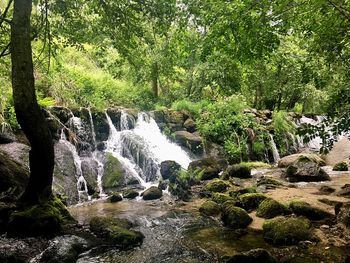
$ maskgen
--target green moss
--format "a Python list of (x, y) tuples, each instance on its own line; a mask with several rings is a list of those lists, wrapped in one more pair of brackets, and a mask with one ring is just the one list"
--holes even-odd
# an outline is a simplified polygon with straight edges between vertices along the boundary
[(121, 219), (109, 217), (93, 217), (90, 222), (90, 227), (91, 231), (95, 233), (98, 236), (104, 238), (115, 245), (115, 246), (123, 248), (127, 248), (135, 246), (142, 244), (142, 242), (144, 237), (142, 233), (129, 229), (133, 226), (129, 221)]
[(267, 198), (266, 196), (260, 193), (245, 193), (247, 194), (240, 195), (239, 198), (240, 203), (242, 207), (243, 208), (248, 211), (250, 211), (256, 209), (260, 204), (263, 201)]
[(236, 198), (243, 194), (250, 193), (256, 193), (256, 188), (252, 187), (247, 187), (249, 188), (244, 188), (236, 190), (229, 190), (228, 193), (231, 197)]
[(303, 154), (299, 156), (296, 162), (312, 162), (317, 164), (321, 166), (325, 165), (325, 164), (324, 160), (317, 155), (315, 154)]
[(235, 202), (227, 201), (222, 206), (222, 211), (221, 218), (225, 226), (229, 227), (234, 229), (245, 228), (252, 222), (252, 219), (244, 209), (235, 206)]
[(125, 190), (124, 190), (122, 194), (123, 194), (123, 197), (129, 199), (133, 199), (137, 197), (138, 195), (139, 197), (139, 193), (136, 190), (132, 189), (127, 189)]
[(215, 179), (209, 182), (204, 186), (204, 190), (206, 191), (213, 192), (221, 192), (221, 193), (226, 191), (230, 186), (230, 184), (222, 180), (218, 179)]
[(289, 206), (292, 212), (297, 215), (304, 216), (311, 220), (321, 220), (332, 216), (331, 214), (324, 211), (318, 208), (312, 207), (309, 203), (302, 201), (293, 201), (291, 202), (290, 202)]
[(263, 225), (263, 234), (266, 241), (273, 244), (280, 245), (291, 245), (296, 244), (300, 241), (307, 240), (311, 238), (311, 224), (309, 220), (305, 218), (301, 217), (278, 217), (266, 221)]
[(213, 193), (211, 197), (212, 201), (213, 201), (219, 204), (222, 204), (227, 201), (235, 201), (235, 199), (231, 197), (227, 194), (221, 193)]
[(260, 217), (269, 219), (280, 215), (285, 215), (289, 213), (288, 207), (280, 203), (275, 200), (268, 198), (261, 202), (257, 210), (257, 211), (256, 215)]
[(220, 178), (226, 180), (227, 180), (232, 177), (240, 178), (242, 179), (246, 179), (251, 178), (251, 168), (245, 165), (238, 164), (234, 164), (236, 165), (229, 166), (223, 173)]
[(149, 188), (143, 193), (143, 199), (146, 200), (153, 200), (158, 199), (162, 197), (162, 190), (155, 186), (153, 186)]
[(343, 162), (340, 162), (334, 165), (333, 170), (334, 171), (348, 171), (348, 165), (345, 161), (341, 161)]
[(104, 189), (113, 188), (120, 186), (124, 183), (124, 176), (122, 168), (120, 163), (118, 159), (114, 157), (111, 153), (107, 153), (106, 159), (107, 158), (106, 162), (104, 166), (104, 171), (102, 179), (102, 185)]
[(239, 164), (247, 167), (250, 169), (255, 169), (259, 168), (264, 169), (269, 169), (274, 167), (270, 164), (262, 162), (258, 162), (258, 161), (256, 162), (242, 162)]
[(110, 195), (107, 200), (112, 203), (113, 203), (117, 202), (122, 201), (123, 198), (122, 197), (120, 193), (114, 193)]
[(263, 185), (270, 185), (279, 186), (284, 185), (281, 182), (271, 177), (263, 176), (265, 177), (261, 177), (258, 181), (257, 184), (258, 186)]
[(216, 202), (208, 200), (209, 201), (204, 202), (199, 209), (199, 211), (204, 215), (211, 216), (215, 216), (219, 214), (220, 214), (220, 204), (219, 206)]

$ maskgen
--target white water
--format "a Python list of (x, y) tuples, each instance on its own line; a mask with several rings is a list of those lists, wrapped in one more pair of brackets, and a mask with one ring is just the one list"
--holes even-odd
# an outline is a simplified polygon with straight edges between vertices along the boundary
[[(317, 136), (317, 137), (309, 141), (308, 143), (304, 144), (302, 138), (300, 138), (299, 143), (299, 145), (303, 148), (307, 148), (311, 150), (312, 151), (319, 151), (321, 148), (322, 144), (322, 140), (321, 138)], [(322, 119), (320, 118), (319, 117), (317, 121), (311, 118), (310, 118), (303, 116), (299, 121), (299, 125), (308, 124), (315, 125), (319, 124)]]
[(280, 160), (280, 156), (276, 145), (272, 134), (268, 134), (270, 135), (270, 142), (273, 155), (274, 161), (274, 163), (276, 163)]

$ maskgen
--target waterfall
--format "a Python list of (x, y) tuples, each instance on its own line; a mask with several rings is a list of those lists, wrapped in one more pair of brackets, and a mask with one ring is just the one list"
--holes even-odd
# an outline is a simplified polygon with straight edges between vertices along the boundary
[(276, 145), (272, 134), (268, 134), (270, 135), (270, 143), (273, 155), (274, 161), (274, 163), (276, 163), (280, 160), (280, 156)]
[[(302, 138), (300, 138), (299, 143), (300, 147), (303, 148), (307, 148), (311, 150), (312, 151), (319, 151), (321, 148), (322, 143), (322, 139), (318, 136), (307, 142), (309, 143), (304, 144)], [(299, 121), (299, 126), (306, 124), (316, 125), (320, 123), (323, 119), (322, 117), (318, 117), (317, 120), (303, 116), (301, 117)]]
[(82, 194), (86, 194), (90, 200), (90, 196), (88, 194), (87, 182), (83, 176), (81, 165), (81, 160), (74, 145), (70, 142), (67, 139), (63, 130), (61, 132), (61, 137), (59, 141), (60, 143), (64, 144), (71, 153), (73, 158), (76, 171), (77, 184), (77, 188), (79, 195), (79, 201), (81, 200), (81, 196)]

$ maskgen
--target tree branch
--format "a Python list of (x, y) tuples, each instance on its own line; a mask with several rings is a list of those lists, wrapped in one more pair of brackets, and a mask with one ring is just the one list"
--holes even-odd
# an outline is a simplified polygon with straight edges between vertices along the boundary
[(7, 19), (6, 18), (8, 12), (12, 4), (13, 0), (9, 0), (7, 7), (6, 7), (4, 12), (0, 18), (0, 26), (1, 28), (2, 24), (4, 21), (10, 24), (11, 24), (11, 21)]
[(11, 42), (9, 42), (5, 48), (3, 50), (0, 55), (0, 59), (2, 57), (4, 57), (10, 54), (12, 52), (8, 51), (10, 52), (5, 52), (10, 48)]
[(337, 5), (331, 0), (327, 0), (328, 3), (330, 4), (342, 15), (350, 22), (350, 14), (347, 13), (344, 8), (341, 7)]

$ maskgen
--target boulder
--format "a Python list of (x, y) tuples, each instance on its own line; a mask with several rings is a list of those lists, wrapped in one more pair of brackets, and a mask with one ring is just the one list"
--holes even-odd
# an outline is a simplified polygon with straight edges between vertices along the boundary
[(83, 252), (89, 248), (88, 242), (84, 239), (80, 237), (73, 235), (65, 235), (57, 237), (50, 241), (49, 248), (45, 249), (40, 258), (40, 263), (69, 263), (76, 262), (79, 254)]
[(16, 207), (14, 204), (10, 203), (6, 203), (0, 202), (0, 234), (6, 232), (7, 225), (10, 218), (10, 216), (15, 209)]
[(211, 200), (219, 204), (222, 204), (226, 202), (227, 201), (236, 201), (235, 199), (231, 197), (227, 194), (219, 193), (212, 193), (211, 198)]
[(53, 107), (49, 107), (49, 111), (60, 120), (63, 124), (67, 123), (70, 118), (73, 117), (72, 112), (71, 110), (65, 107), (61, 106), (51, 106)]
[(237, 229), (246, 228), (252, 221), (252, 219), (245, 210), (239, 207), (236, 207), (234, 202), (228, 201), (222, 205), (222, 211), (221, 218), (225, 226), (226, 226), (233, 229)]
[(188, 167), (188, 171), (194, 173), (200, 173), (201, 175), (201, 180), (208, 180), (219, 177), (219, 173), (221, 172), (222, 168), (220, 164), (216, 159), (210, 158), (204, 158), (191, 162)]
[(350, 142), (349, 138), (348, 138), (344, 136), (344, 137), (339, 140), (340, 141), (335, 142), (332, 148), (328, 154), (326, 155), (325, 160), (327, 164), (332, 166), (340, 162), (345, 161), (349, 164), (350, 156)]
[(315, 207), (312, 207), (309, 203), (302, 201), (294, 201), (290, 202), (289, 207), (294, 214), (299, 216), (303, 216), (311, 220), (321, 220), (332, 217), (332, 214)]
[(229, 190), (228, 194), (232, 197), (235, 198), (239, 197), (241, 195), (248, 193), (257, 193), (256, 188), (252, 187), (249, 187), (245, 188)]
[(337, 222), (340, 223), (344, 224), (346, 227), (350, 228), (350, 204), (341, 204), (343, 205), (339, 205), (339, 210), (337, 214)]
[(111, 243), (115, 246), (124, 249), (129, 248), (141, 245), (143, 241), (144, 237), (142, 233), (137, 231), (131, 230), (132, 224), (128, 221), (124, 219), (121, 219), (109, 217), (93, 217), (90, 222), (90, 229), (93, 233), (99, 237), (103, 238), (107, 241)]
[(206, 191), (213, 192), (217, 192), (221, 193), (226, 191), (230, 186), (231, 185), (227, 182), (217, 178), (210, 181), (204, 186), (204, 190)]
[(111, 203), (113, 203), (117, 202), (122, 201), (123, 197), (122, 198), (121, 194), (117, 193), (114, 193), (110, 195), (107, 200)]
[(8, 133), (4, 133), (0, 132), (0, 144), (5, 144), (12, 143), (16, 140), (15, 138), (12, 134)]
[(200, 207), (199, 210), (201, 214), (209, 216), (216, 216), (220, 214), (220, 204), (219, 206), (216, 202), (208, 200), (209, 201), (204, 202)]
[(260, 248), (256, 248), (258, 249), (253, 249), (246, 252), (243, 252), (235, 255), (230, 258), (225, 262), (228, 263), (276, 263), (277, 261), (267, 250)]
[(325, 161), (320, 157), (316, 154), (301, 153), (299, 154), (294, 154), (286, 156), (282, 158), (278, 161), (278, 167), (281, 168), (285, 168), (297, 162), (301, 161), (312, 162), (319, 165), (319, 166), (323, 166), (325, 165)]
[(190, 132), (191, 133), (195, 132), (196, 130), (196, 124), (194, 120), (190, 118), (186, 120), (183, 125), (186, 129), (186, 131)]
[(82, 160), (81, 165), (82, 173), (86, 181), (89, 195), (93, 195), (94, 193), (99, 191), (97, 182), (98, 170), (99, 169), (97, 161), (91, 158), (87, 157), (86, 157)]
[(158, 184), (158, 189), (162, 190), (166, 190), (169, 185), (169, 181), (160, 181)]
[(256, 215), (259, 217), (265, 218), (269, 219), (280, 215), (286, 215), (290, 213), (290, 212), (286, 206), (273, 199), (268, 198), (266, 199), (260, 203), (259, 207), (258, 207)]
[(286, 172), (284, 175), (284, 178), (291, 182), (311, 182), (326, 181), (330, 180), (330, 177), (325, 170), (324, 170), (317, 164), (313, 162), (305, 161), (299, 161), (287, 167)]
[(105, 141), (108, 139), (109, 135), (109, 125), (106, 117), (105, 112), (92, 112), (92, 116), (93, 120), (95, 134), (96, 136), (96, 141), (98, 142)]
[(143, 196), (142, 194), (144, 200), (153, 200), (158, 199), (162, 197), (162, 190), (155, 186), (153, 186), (147, 189), (147, 190), (143, 192)]
[(135, 197), (139, 196), (139, 194), (136, 190), (132, 189), (128, 189), (124, 190), (122, 194), (123, 196), (123, 198), (132, 199), (137, 198)]
[(107, 153), (106, 158), (106, 160), (104, 166), (104, 172), (102, 178), (102, 185), (104, 190), (112, 189), (118, 187), (119, 187), (125, 184), (124, 171), (121, 164), (118, 159), (111, 154), (112, 153)]
[(203, 152), (203, 139), (199, 136), (189, 132), (185, 131), (176, 131), (175, 134), (175, 141), (182, 146), (188, 149), (195, 154), (202, 154)]
[(239, 200), (240, 204), (241, 207), (248, 211), (251, 211), (257, 208), (267, 197), (264, 195), (260, 193), (247, 193), (239, 196)]
[(337, 163), (333, 166), (333, 171), (348, 171), (348, 164), (344, 161)]
[(311, 224), (309, 220), (303, 217), (284, 217), (280, 216), (275, 218), (271, 219), (265, 221), (263, 225), (263, 234), (266, 241), (275, 245), (291, 245), (298, 244), (298, 242), (311, 239)]
[(170, 182), (174, 182), (178, 174), (181, 169), (181, 165), (180, 165), (174, 161), (168, 160), (169, 161), (164, 161), (161, 163), (160, 170), (161, 175), (164, 180), (170, 179)]
[(228, 166), (226, 169), (223, 173), (221, 177), (222, 179), (226, 179), (226, 180), (232, 177), (238, 178), (245, 179), (251, 178), (251, 169), (245, 165), (235, 164), (236, 165)]

